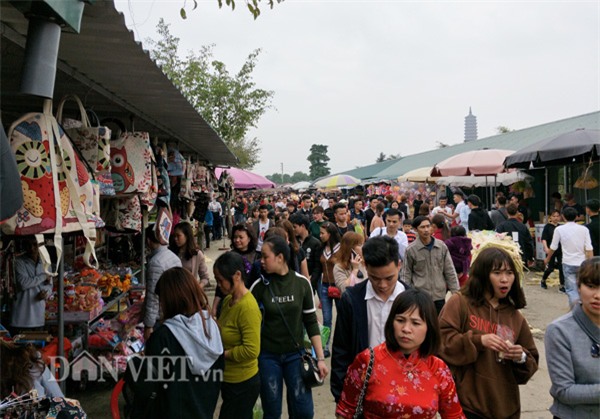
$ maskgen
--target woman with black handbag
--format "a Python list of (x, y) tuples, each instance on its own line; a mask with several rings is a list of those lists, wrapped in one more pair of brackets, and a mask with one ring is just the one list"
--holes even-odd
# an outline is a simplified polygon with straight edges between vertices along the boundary
[(250, 289), (263, 313), (263, 324), (261, 332), (261, 350), (259, 358), (259, 370), (261, 385), (261, 400), (265, 419), (281, 418), (283, 384), (285, 380), (289, 416), (297, 419), (314, 417), (314, 409), (311, 389), (303, 379), (302, 371), (304, 367), (303, 356), (305, 352), (301, 347), (305, 328), (317, 356), (316, 368), (322, 381), (328, 372), (323, 353), (312, 289), (308, 280), (304, 277), (289, 269), (288, 262), (290, 249), (287, 242), (282, 237), (273, 236), (265, 239), (262, 249), (261, 264), (266, 275), (254, 283)]
[[(313, 274), (318, 278), (319, 286), (318, 295), (321, 303), (323, 314), (323, 325), (332, 331), (333, 305), (341, 296), (340, 290), (336, 287), (335, 278), (333, 272), (335, 261), (335, 254), (339, 251), (341, 238), (336, 224), (331, 222), (324, 222), (320, 228), (320, 237), (323, 249), (318, 266)], [(323, 345), (325, 357), (330, 357), (330, 352), (328, 346), (330, 342), (323, 342)]]
[(363, 418), (437, 418), (438, 413), (442, 419), (465, 418), (459, 402), (454, 381), (449, 368), (442, 360), (434, 355), (438, 350), (441, 341), (436, 308), (430, 296), (423, 291), (413, 288), (403, 292), (395, 299), (385, 325), (385, 342), (373, 348), (369, 348), (357, 355), (347, 372), (342, 393), (336, 409), (336, 418), (356, 419)]

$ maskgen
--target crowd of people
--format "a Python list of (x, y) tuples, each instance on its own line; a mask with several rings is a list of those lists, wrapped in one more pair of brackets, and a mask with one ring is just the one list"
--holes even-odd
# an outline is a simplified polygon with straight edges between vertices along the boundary
[[(210, 282), (204, 255), (195, 242), (191, 226), (186, 221), (175, 226), (169, 246), (161, 243), (151, 227), (146, 232), (149, 255), (144, 316), (147, 372), (135, 380), (135, 417), (213, 418), (220, 393), (223, 402), (219, 418), (251, 418), (259, 396), (265, 419), (282, 417), (284, 387), (289, 418), (314, 418), (312, 391), (303, 378), (306, 350), (314, 356), (314, 372), (322, 379), (330, 374), (330, 389), (336, 403), (335, 414), (338, 418), (369, 417), (516, 418), (520, 416), (519, 385), (525, 384), (538, 370), (539, 355), (528, 324), (520, 311), (526, 304), (520, 274), (511, 255), (499, 247), (487, 247), (471, 260), (472, 243), (466, 232), (485, 229), (509, 233), (521, 248), (524, 262), (533, 260), (532, 239), (517, 201), (498, 195), (495, 208), (488, 213), (477, 196), (453, 195), (454, 207), (441, 195), (435, 203), (416, 196), (411, 209), (406, 198), (395, 199), (304, 195), (296, 201), (250, 195), (237, 197), (230, 233), (231, 249), (214, 262), (213, 273), (217, 286), (212, 306), (205, 292)], [(559, 268), (572, 311), (553, 322), (546, 331), (546, 356), (552, 384), (552, 415), (561, 419), (600, 416), (600, 258), (598, 254), (598, 200), (589, 200), (585, 207), (591, 222), (585, 226), (577, 224), (578, 210), (568, 203), (552, 212), (542, 238), (547, 256), (542, 288), (553, 269)], [(225, 234), (226, 219), (214, 204), (213, 240)], [(176, 376), (156, 378), (167, 359)], [(34, 269), (37, 264), (33, 245), (23, 269)], [(31, 272), (33, 287), (43, 287), (43, 276)], [(331, 356), (331, 372), (324, 361)], [(30, 387), (37, 378), (24, 382)], [(33, 288), (32, 296), (43, 288)]]
[[(527, 304), (513, 256), (498, 247), (484, 248), (472, 262), (469, 230), (487, 230), (509, 233), (521, 247), (524, 262), (533, 261), (533, 242), (518, 201), (498, 195), (495, 208), (488, 213), (477, 196), (453, 195), (454, 206), (447, 206), (448, 198), (441, 196), (436, 202), (415, 202), (412, 211), (406, 199), (390, 200), (379, 197), (341, 199), (305, 195), (297, 201), (237, 196), (231, 232), (231, 251), (219, 256), (213, 267), (218, 287), (211, 309), (204, 294), (203, 269), (188, 260), (195, 257), (203, 261), (200, 250), (185, 245), (190, 240), (185, 227), (176, 226), (173, 265), (183, 264), (198, 285), (187, 291), (199, 295), (193, 311), (180, 304), (175, 311), (164, 306), (162, 278), (154, 286), (163, 314), (155, 319), (163, 347), (185, 352), (185, 343), (172, 349), (171, 334), (179, 339), (172, 317), (188, 316), (212, 356), (199, 361), (209, 370), (219, 368), (215, 354), (223, 360), (224, 376), (212, 388), (220, 388), (223, 403), (219, 417), (252, 417), (254, 404), (260, 396), (265, 419), (282, 417), (284, 387), (289, 418), (313, 418), (314, 412), (311, 388), (302, 380), (303, 352), (307, 346), (316, 358), (316, 372), (323, 378), (330, 373), (324, 359), (331, 357), (330, 389), (336, 403), (336, 417), (416, 417), (471, 418), (520, 417), (519, 384), (525, 384), (538, 369), (539, 354), (525, 318), (519, 310)], [(597, 417), (600, 412), (600, 372), (597, 360), (600, 317), (600, 258), (591, 258), (598, 251), (591, 239), (598, 212), (598, 201), (590, 200), (586, 207), (592, 223), (585, 227), (574, 223), (572, 205), (552, 214), (542, 239), (549, 259), (542, 286), (554, 267), (562, 268), (573, 311), (554, 322), (547, 330), (547, 355), (555, 402), (550, 410), (557, 418)], [(208, 392), (203, 407), (185, 400), (187, 389), (162, 404), (168, 417), (211, 417), (216, 401), (214, 393)], [(166, 277), (183, 270), (161, 262)], [(331, 330), (332, 342), (321, 340), (323, 326)], [(148, 343), (152, 349), (158, 340), (153, 332)], [(185, 413), (176, 409), (177, 402), (186, 405)], [(333, 308), (338, 314), (333, 326)], [(212, 225), (225, 226), (221, 219)], [(322, 324), (316, 319), (320, 309)]]

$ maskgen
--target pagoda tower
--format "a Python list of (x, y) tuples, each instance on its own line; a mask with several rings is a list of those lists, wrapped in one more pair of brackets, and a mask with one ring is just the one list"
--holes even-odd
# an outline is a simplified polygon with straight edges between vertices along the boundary
[(466, 116), (465, 119), (464, 142), (468, 142), (473, 141), (478, 139), (477, 126), (477, 117), (473, 115), (470, 106), (469, 111), (469, 115)]

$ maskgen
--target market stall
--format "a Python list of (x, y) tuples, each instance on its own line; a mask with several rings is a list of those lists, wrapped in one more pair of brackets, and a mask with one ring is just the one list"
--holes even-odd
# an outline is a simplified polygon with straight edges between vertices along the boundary
[[(219, 137), (161, 71), (136, 41), (111, 1), (87, 4), (77, 1), (64, 2), (65, 9), (72, 6), (79, 10), (80, 21), (74, 26), (62, 25), (50, 2), (31, 2), (1, 2), (0, 7), (1, 43), (2, 121), (9, 130), (10, 146), (24, 198), (23, 206), (15, 198), (15, 214), (3, 223), (0, 250), (1, 324), (9, 324), (15, 292), (15, 261), (22, 254), (21, 240), (34, 234), (51, 280), (50, 292), (45, 296), (47, 323), (42, 329), (54, 336), (53, 343), (34, 335), (34, 342), (53, 350), (52, 354), (73, 356), (79, 350), (97, 348), (126, 357), (142, 348), (136, 332), (136, 312), (143, 297), (145, 226), (153, 224), (159, 233), (168, 232), (176, 217), (200, 219), (210, 196), (217, 191), (231, 196), (231, 187), (219, 184), (212, 166), (237, 164), (237, 160)], [(33, 60), (25, 48), (37, 43), (29, 38), (42, 31), (42, 42), (54, 42), (55, 49), (48, 47), (44, 62)], [(35, 24), (28, 21), (26, 8), (33, 4), (38, 7)], [(132, 77), (127, 68), (134, 68), (138, 77)], [(48, 11), (47, 20), (40, 11)], [(56, 100), (68, 96), (67, 102)], [(175, 161), (178, 153), (183, 159)]]

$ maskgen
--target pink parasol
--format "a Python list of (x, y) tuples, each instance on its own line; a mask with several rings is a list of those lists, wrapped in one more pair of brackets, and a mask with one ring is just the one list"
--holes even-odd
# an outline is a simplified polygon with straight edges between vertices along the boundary
[(493, 149), (483, 149), (465, 152), (451, 157), (435, 165), (431, 172), (431, 176), (467, 176), (471, 175), (478, 176), (494, 176), (504, 171), (504, 161), (507, 156), (515, 153), (511, 150)]
[(237, 168), (215, 168), (215, 174), (219, 179), (223, 170), (227, 171), (234, 179), (234, 187), (237, 189), (267, 189), (274, 188), (275, 184), (263, 176)]

